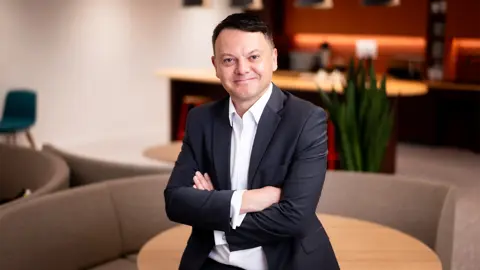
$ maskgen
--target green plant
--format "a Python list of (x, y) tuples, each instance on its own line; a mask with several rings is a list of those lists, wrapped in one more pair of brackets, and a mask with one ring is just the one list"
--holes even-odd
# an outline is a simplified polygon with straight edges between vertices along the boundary
[(393, 113), (386, 92), (386, 76), (383, 75), (379, 85), (377, 85), (376, 75), (372, 62), (367, 60), (366, 64), (369, 70), (367, 75), (365, 64), (363, 61), (359, 61), (357, 67), (352, 57), (349, 67), (343, 92), (344, 94), (340, 95), (333, 89), (328, 94), (325, 90), (318, 87), (322, 101), (334, 126), (339, 149), (340, 159), (344, 170), (377, 172), (380, 171), (386, 150), (392, 131), (394, 120)]

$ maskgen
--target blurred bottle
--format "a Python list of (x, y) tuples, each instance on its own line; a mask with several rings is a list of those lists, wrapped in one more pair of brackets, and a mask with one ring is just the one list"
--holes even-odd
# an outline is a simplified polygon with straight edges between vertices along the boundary
[(310, 71), (315, 73), (321, 69), (326, 69), (330, 65), (331, 53), (331, 49), (329, 44), (325, 42), (320, 45), (320, 46), (318, 50), (313, 57), (311, 66)]

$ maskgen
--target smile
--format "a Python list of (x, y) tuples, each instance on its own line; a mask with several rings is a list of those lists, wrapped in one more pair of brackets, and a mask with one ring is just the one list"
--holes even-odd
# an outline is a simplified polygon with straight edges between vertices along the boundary
[(235, 83), (239, 83), (253, 80), (256, 78), (248, 78), (246, 79), (242, 79), (234, 80)]

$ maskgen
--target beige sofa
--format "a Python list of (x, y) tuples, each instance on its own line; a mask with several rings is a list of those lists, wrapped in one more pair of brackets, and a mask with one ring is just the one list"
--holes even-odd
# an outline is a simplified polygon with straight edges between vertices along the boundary
[[(27, 148), (19, 146), (0, 144), (0, 198), (4, 201), (9, 201), (0, 205), (0, 212), (6, 208), (19, 203), (50, 193), (68, 188), (69, 169), (66, 163), (61, 159), (54, 155), (44, 152), (40, 152)], [(27, 189), (32, 192), (29, 196), (11, 200), (19, 195), (23, 189)]]
[[(175, 225), (167, 219), (164, 207), (163, 190), (170, 174), (158, 174), (134, 177), (112, 181), (104, 181), (52, 194), (12, 207), (0, 214), (0, 269), (32, 269), (32, 265), (37, 269), (84, 269), (107, 270), (111, 269), (126, 270), (135, 269), (135, 255), (146, 241), (161, 231)], [(444, 266), (443, 270), (475, 270), (480, 264), (480, 240), (480, 220), (478, 210), (480, 203), (478, 192), (463, 192), (448, 186), (419, 179), (415, 179), (391, 175), (329, 171), (317, 211), (368, 220), (392, 227), (416, 237), (436, 251)]]
[(78, 270), (82, 269), (103, 270), (136, 270), (136, 254), (147, 241), (160, 232), (174, 225), (165, 215), (163, 191), (168, 180), (168, 174), (142, 176), (98, 183), (59, 192), (11, 207), (0, 214), (0, 269), (19, 270)]
[(159, 166), (128, 164), (103, 160), (72, 153), (51, 144), (44, 144), (41, 151), (55, 155), (63, 159), (68, 165), (70, 169), (70, 186), (74, 187), (86, 185), (99, 182), (122, 178), (144, 175), (157, 174), (170, 174), (172, 169)]
[[(443, 270), (476, 270), (480, 264), (480, 241), (474, 242), (475, 238), (480, 239), (480, 212), (478, 208), (480, 204), (479, 193), (463, 191), (453, 187), (422, 179), (416, 179), (394, 175), (366, 173), (358, 173), (342, 171), (328, 171), (321, 198), (317, 208), (317, 212), (346, 216), (379, 223), (394, 228), (411, 235), (426, 244), (438, 254), (443, 266)], [(477, 210), (474, 210), (476, 204)]]

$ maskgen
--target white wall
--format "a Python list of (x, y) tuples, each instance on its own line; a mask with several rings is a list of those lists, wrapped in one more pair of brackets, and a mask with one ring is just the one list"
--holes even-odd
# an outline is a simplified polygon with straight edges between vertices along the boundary
[(211, 8), (181, 7), (181, 0), (0, 0), (0, 110), (3, 106), (3, 99), (7, 89), (14, 87), (29, 87), (38, 91), (38, 120), (33, 130), (37, 143), (50, 142), (66, 145), (78, 144), (150, 134), (157, 136), (159, 142), (167, 142), (169, 133), (169, 109), (168, 80), (154, 76), (156, 70), (169, 67), (210, 68), (211, 45), (210, 40), (214, 26), (228, 14), (240, 11), (228, 7), (229, 0), (214, 0)]

